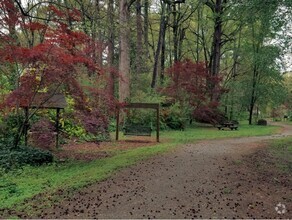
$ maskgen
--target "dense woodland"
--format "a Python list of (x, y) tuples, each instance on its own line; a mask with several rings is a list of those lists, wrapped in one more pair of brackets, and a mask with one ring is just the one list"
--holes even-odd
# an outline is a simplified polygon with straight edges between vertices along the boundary
[[(113, 130), (116, 106), (128, 102), (161, 103), (161, 128), (180, 128), (187, 122), (197, 121), (215, 124), (222, 120), (249, 120), (249, 125), (264, 117), (282, 118), (284, 114), (291, 114), (292, 100), (292, 80), (288, 73), (287, 54), (291, 56), (291, 19), (291, 0), (195, 0), (191, 1), (179, 0), (55, 0), (51, 1), (33, 0), (0, 0), (0, 78), (1, 142), (10, 141), (14, 147), (21, 143), (25, 129), (50, 131), (54, 129), (55, 111), (36, 108), (29, 110), (29, 123), (24, 117), (23, 105), (31, 106), (37, 93), (64, 94), (68, 105), (62, 113), (61, 125), (64, 135), (90, 140), (95, 139), (101, 140), (108, 139), (109, 132)], [(132, 111), (127, 120), (145, 123), (155, 119), (152, 114), (146, 111)], [(39, 142), (49, 141), (46, 137)]]

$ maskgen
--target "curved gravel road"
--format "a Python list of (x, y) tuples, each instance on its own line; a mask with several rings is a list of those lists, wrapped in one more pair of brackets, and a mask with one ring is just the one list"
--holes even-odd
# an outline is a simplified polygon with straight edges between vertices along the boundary
[[(255, 153), (265, 145), (265, 141), (286, 136), (292, 135), (292, 127), (285, 124), (282, 134), (270, 136), (241, 138), (205, 141), (194, 144), (188, 144), (165, 154), (157, 156), (120, 171), (109, 179), (92, 185), (85, 188), (48, 210), (44, 210), (38, 218), (171, 218), (292, 218), (292, 192), (291, 175), (270, 176), (259, 175), (253, 164), (244, 165), (243, 161), (251, 155)], [(285, 205), (285, 209), (279, 204)], [(278, 205), (278, 211), (274, 208)]]

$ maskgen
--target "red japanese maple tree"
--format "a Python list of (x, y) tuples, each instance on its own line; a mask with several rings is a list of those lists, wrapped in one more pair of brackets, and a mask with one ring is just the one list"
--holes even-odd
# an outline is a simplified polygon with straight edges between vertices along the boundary
[[(80, 19), (79, 11), (67, 9), (63, 11), (51, 5), (47, 6), (46, 10), (50, 15), (50, 21), (44, 22), (35, 21), (24, 19), (21, 13), (10, 0), (0, 2), (0, 8), (5, 12), (1, 20), (0, 27), (7, 31), (0, 32), (0, 65), (12, 65), (17, 66), (17, 70), (20, 75), (18, 83), (14, 90), (8, 94), (2, 106), (8, 106), (12, 108), (16, 106), (29, 106), (34, 100), (35, 94), (45, 92), (50, 94), (61, 93), (74, 99), (75, 116), (79, 118), (88, 132), (95, 134), (99, 132), (105, 132), (107, 129), (109, 112), (113, 107), (115, 102), (114, 98), (106, 94), (104, 90), (91, 87), (84, 88), (79, 81), (80, 74), (88, 72), (95, 73), (90, 80), (96, 80), (96, 84), (102, 83), (103, 70), (97, 65), (91, 54), (92, 48), (92, 40), (85, 34), (77, 29), (72, 28), (72, 23), (78, 23)], [(16, 36), (18, 28), (25, 29), (31, 33), (38, 34), (42, 34), (43, 38), (35, 45), (23, 45), (17, 40)], [(19, 132), (22, 133), (23, 125)]]
[[(215, 96), (220, 96), (224, 91), (220, 85), (221, 80), (219, 77), (210, 75), (206, 66), (204, 62), (195, 63), (188, 59), (180, 62), (176, 62), (173, 66), (168, 69), (167, 73), (170, 79), (170, 83), (164, 90), (163, 88), (163, 93), (173, 98), (183, 106), (189, 107), (192, 117), (202, 122), (216, 123), (223, 116), (218, 109), (220, 102), (212, 100), (211, 96), (217, 95)], [(216, 86), (211, 88), (211, 84)]]

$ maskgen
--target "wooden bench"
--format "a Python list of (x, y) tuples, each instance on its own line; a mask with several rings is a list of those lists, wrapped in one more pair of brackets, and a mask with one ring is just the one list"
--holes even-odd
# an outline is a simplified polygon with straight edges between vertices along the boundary
[(124, 131), (124, 135), (142, 136), (151, 136), (152, 129), (150, 129), (152, 128), (148, 126), (134, 125), (128, 125), (123, 128)]
[(224, 125), (219, 124), (215, 126), (219, 129), (217, 130), (221, 130), (223, 126)]
[(238, 128), (238, 124), (235, 124), (228, 127), (232, 130), (237, 130)]
[(238, 129), (238, 125), (237, 123), (229, 122), (225, 122), (217, 125), (215, 126), (219, 129), (217, 130), (224, 130), (224, 128), (229, 128), (231, 130), (236, 130)]

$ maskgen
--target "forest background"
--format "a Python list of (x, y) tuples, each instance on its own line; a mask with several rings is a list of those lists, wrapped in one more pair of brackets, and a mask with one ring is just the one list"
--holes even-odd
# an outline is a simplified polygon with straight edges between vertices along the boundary
[[(54, 111), (36, 108), (29, 112), (29, 123), (25, 118), (21, 107), (32, 105), (37, 94), (64, 94), (68, 105), (62, 115), (61, 123), (64, 133), (69, 137), (76, 137), (88, 140), (103, 140), (109, 138), (109, 132), (113, 130), (116, 105), (120, 105), (126, 102), (138, 102), (161, 103), (162, 108), (160, 125), (162, 129), (181, 129), (185, 123), (193, 120), (215, 124), (223, 120), (247, 120), (251, 124), (264, 117), (280, 118), (291, 115), (292, 97), (292, 78), (289, 72), (289, 60), (291, 60), (291, 0), (248, 0), (196, 0), (192, 1), (178, 0), (116, 0), (56, 0), (52, 1), (32, 0), (2, 0), (0, 4), (0, 79), (1, 141), (18, 147), (26, 130), (55, 130), (52, 122), (56, 116)], [(145, 124), (155, 120), (152, 113), (132, 110), (126, 118), (127, 122)], [(48, 136), (38, 142), (50, 141)]]

